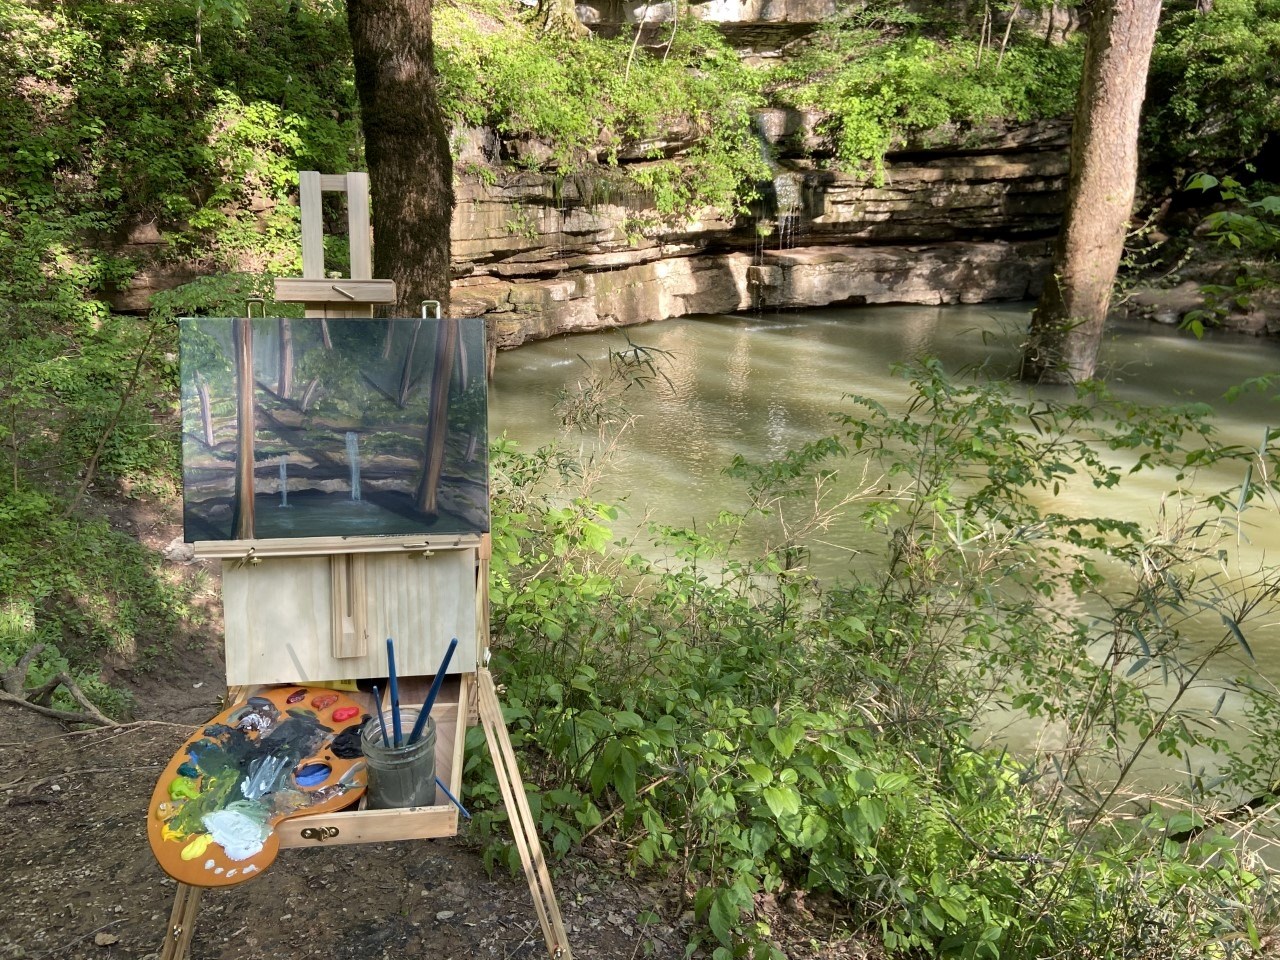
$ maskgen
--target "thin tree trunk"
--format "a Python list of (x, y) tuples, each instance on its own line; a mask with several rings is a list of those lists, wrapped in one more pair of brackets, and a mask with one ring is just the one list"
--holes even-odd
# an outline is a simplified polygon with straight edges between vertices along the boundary
[(1022, 378), (1036, 382), (1074, 383), (1092, 377), (1135, 195), (1138, 129), (1149, 64), (1161, 8), (1161, 0), (1097, 0), (1092, 6), (1081, 86), (1073, 127), (1067, 207), (1055, 254), (1054, 268), (1032, 317), (1029, 338), (1024, 350)]
[(277, 394), (282, 400), (289, 400), (292, 394), (293, 370), (293, 342), (291, 322), (288, 318), (279, 318), (279, 348)]
[(211, 450), (215, 444), (215, 436), (212, 419), (210, 394), (208, 383), (198, 370), (196, 376), (197, 392), (199, 400), (199, 406), (202, 429), (205, 443)]
[(393, 279), (397, 286), (397, 309), (403, 314), (416, 315), (422, 299), (436, 299), (447, 312), (450, 279), (449, 244), (453, 206), (452, 163), (446, 127), (439, 107), (433, 49), (431, 0), (349, 0), (347, 7), (371, 188), (375, 276)]
[(443, 465), (448, 423), (448, 395), (459, 334), (459, 324), (457, 318), (446, 318), (440, 321), (430, 388), (429, 417), (424, 446), (423, 471), (418, 488), (416, 502), (417, 509), (428, 517), (434, 519), (438, 513), (437, 493)]
[(232, 539), (241, 540), (253, 539), (255, 535), (255, 501), (254, 478), (255, 436), (256, 429), (254, 404), (253, 337), (251, 318), (237, 318), (233, 326), (233, 348), (237, 394), (237, 443), (233, 527)]

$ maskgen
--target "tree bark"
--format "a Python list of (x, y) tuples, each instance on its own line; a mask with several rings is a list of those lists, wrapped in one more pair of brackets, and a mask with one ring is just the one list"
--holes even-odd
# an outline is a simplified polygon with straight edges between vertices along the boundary
[(1036, 382), (1071, 383), (1092, 378), (1115, 277), (1119, 266), (1136, 188), (1138, 128), (1149, 66), (1162, 0), (1095, 0), (1090, 6), (1090, 19), (1080, 93), (1074, 119), (1066, 213), (1055, 253), (1054, 268), (1032, 317), (1028, 342), (1024, 349), (1022, 379)]
[[(576, 38), (586, 37), (591, 31), (577, 18), (575, 0), (539, 0), (539, 16), (544, 32)], [(645, 24), (642, 20), (637, 26), (637, 34), (644, 29)]]
[(422, 299), (437, 299), (447, 313), (450, 288), (450, 230), (454, 200), (448, 133), (439, 107), (432, 32), (432, 0), (347, 0), (348, 16), (371, 189), (375, 276), (392, 279), (397, 284), (397, 313), (416, 317)]

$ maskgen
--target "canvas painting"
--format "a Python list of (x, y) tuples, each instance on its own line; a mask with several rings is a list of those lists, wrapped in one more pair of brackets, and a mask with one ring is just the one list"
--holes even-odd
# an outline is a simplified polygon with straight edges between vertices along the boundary
[(478, 533), (488, 531), (487, 414), (483, 318), (446, 319), (186, 318), (180, 321), (184, 525), (187, 541), (415, 534)]

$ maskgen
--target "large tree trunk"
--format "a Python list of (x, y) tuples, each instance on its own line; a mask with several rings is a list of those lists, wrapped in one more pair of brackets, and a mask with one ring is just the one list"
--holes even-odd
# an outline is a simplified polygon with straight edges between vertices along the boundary
[(399, 314), (419, 316), (419, 305), (423, 299), (439, 300), (446, 312), (449, 298), (450, 230), (453, 209), (452, 164), (447, 132), (438, 103), (432, 34), (432, 0), (348, 0), (348, 15), (371, 189), (375, 276), (396, 281)]
[(1139, 119), (1161, 5), (1160, 0), (1094, 0), (1092, 4), (1081, 87), (1073, 128), (1067, 208), (1056, 249), (1053, 275), (1049, 278), (1031, 320), (1030, 335), (1024, 351), (1022, 378), (1030, 381), (1072, 383), (1093, 377), (1104, 323), (1134, 201)]

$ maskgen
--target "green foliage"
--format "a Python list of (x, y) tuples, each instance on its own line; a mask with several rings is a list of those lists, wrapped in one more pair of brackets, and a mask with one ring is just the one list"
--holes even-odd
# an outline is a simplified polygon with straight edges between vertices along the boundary
[(1280, 99), (1275, 96), (1277, 80), (1276, 63), (1280, 61), (1280, 2), (1276, 0), (1216, 0), (1209, 11), (1201, 14), (1198, 3), (1169, 9), (1160, 26), (1149, 75), (1148, 90), (1152, 92), (1144, 109), (1142, 145), (1145, 165), (1178, 183), (1194, 170), (1231, 169), (1243, 159), (1254, 157), (1266, 139), (1280, 131)]
[[(1121, 789), (1138, 759), (1149, 751), (1174, 757), (1225, 746), (1202, 706), (1183, 697), (1214, 658), (1248, 647), (1252, 624), (1280, 590), (1274, 573), (1240, 574), (1229, 556), (1239, 513), (1270, 503), (1276, 455), (1217, 444), (1200, 408), (1153, 411), (1122, 404), (1095, 386), (1063, 400), (1026, 399), (994, 383), (957, 384), (931, 364), (910, 371), (917, 399), (904, 416), (860, 398), (837, 433), (767, 465), (733, 464), (753, 507), (704, 531), (659, 529), (641, 546), (611, 543), (612, 509), (571, 491), (584, 471), (552, 447), (525, 454), (506, 442), (495, 447), (492, 589), (495, 658), (513, 737), (543, 786), (529, 796), (535, 819), (557, 855), (601, 838), (636, 871), (659, 871), (688, 896), (711, 957), (777, 957), (759, 896), (798, 888), (832, 896), (859, 926), (877, 931), (889, 955), (998, 958), (1258, 956), (1265, 887), (1243, 843), (1203, 827), (1201, 780), (1167, 788), (1163, 806), (1136, 810)], [(1182, 492), (1185, 514), (1170, 502), (1163, 526), (1150, 531), (1129, 520), (1059, 513), (1057, 496), (1065, 486), (1111, 489), (1130, 472), (1162, 469)], [(843, 583), (821, 585), (802, 570), (806, 535), (850, 515), (882, 538), (882, 550)], [(1016, 759), (998, 746), (974, 745), (974, 724), (993, 708), (1045, 718), (1067, 733), (1059, 750)], [(1245, 482), (1209, 496), (1190, 493), (1199, 470), (1239, 463)], [(469, 793), (481, 808), (496, 796), (480, 750), (468, 755)], [(757, 554), (738, 538), (750, 519), (775, 521), (780, 537)], [(493, 837), (502, 814), (490, 807), (476, 817), (481, 836)], [(855, 492), (828, 497), (846, 469), (864, 478)], [(1214, 642), (1187, 639), (1205, 617), (1220, 625)], [(1275, 750), (1263, 744), (1251, 770), (1272, 769)], [(1187, 846), (1166, 839), (1197, 828)]]
[[(628, 174), (653, 193), (663, 216), (686, 215), (710, 205), (730, 214), (740, 206), (744, 190), (767, 175), (751, 126), (751, 110), (761, 105), (758, 75), (746, 68), (715, 30), (696, 22), (682, 24), (662, 57), (633, 47), (629, 40), (575, 39), (547, 33), (499, 8), (483, 11), (464, 5), (440, 5), (434, 13), (442, 108), (457, 125), (490, 126), (509, 138), (531, 138), (547, 145), (549, 156), (534, 151), (514, 164), (530, 164), (568, 176), (596, 163), (618, 166), (624, 152), (658, 163), (628, 166)], [(666, 159), (661, 142), (679, 130), (678, 141), (693, 145), (676, 159)]]
[(1187, 312), (1181, 326), (1201, 338), (1206, 326), (1220, 323), (1233, 310), (1247, 310), (1258, 290), (1274, 287), (1280, 279), (1275, 266), (1280, 249), (1280, 196), (1274, 195), (1274, 185), (1257, 183), (1250, 189), (1231, 176), (1218, 177), (1201, 172), (1190, 179), (1186, 189), (1206, 192), (1215, 191), (1227, 207), (1214, 211), (1202, 221), (1199, 229), (1223, 246), (1229, 246), (1244, 254), (1236, 260), (1237, 272), (1233, 282), (1202, 285), (1201, 290), (1205, 297), (1205, 308)]
[[(87, 681), (104, 655), (127, 661), (163, 643), (191, 612), (186, 592), (161, 571), (159, 560), (85, 510), (82, 493), (173, 496), (177, 484), (176, 397), (177, 341), (173, 317), (210, 308), (241, 310), (244, 296), (260, 291), (263, 280), (225, 275), (158, 296), (150, 319), (111, 315), (101, 297), (128, 284), (138, 265), (118, 242), (140, 227), (154, 226), (162, 261), (184, 261), (201, 269), (297, 268), (297, 213), (290, 199), (298, 166), (340, 171), (352, 165), (354, 94), (342, 11), (327, 3), (278, 4), (264, 0), (54, 4), (0, 1), (0, 150), (0, 421), (0, 596), (24, 609), (32, 628), (6, 636), (4, 656), (17, 655), (23, 643), (42, 642), (66, 655), (73, 674)], [(100, 683), (85, 688), (109, 709), (120, 709)], [(56, 668), (50, 652), (32, 667), (38, 678)]]
[(1080, 75), (1081, 49), (1078, 42), (1054, 47), (1038, 41), (1015, 39), (1000, 56), (964, 38), (941, 39), (923, 36), (914, 31), (900, 36), (885, 33), (882, 21), (857, 12), (827, 22), (798, 56), (771, 74), (771, 88), (777, 101), (802, 109), (818, 109), (827, 115), (822, 130), (831, 138), (838, 163), (847, 169), (867, 171), (882, 179), (884, 153), (913, 135), (947, 124), (970, 125), (993, 119), (1026, 120), (1070, 114), (1075, 99)]

